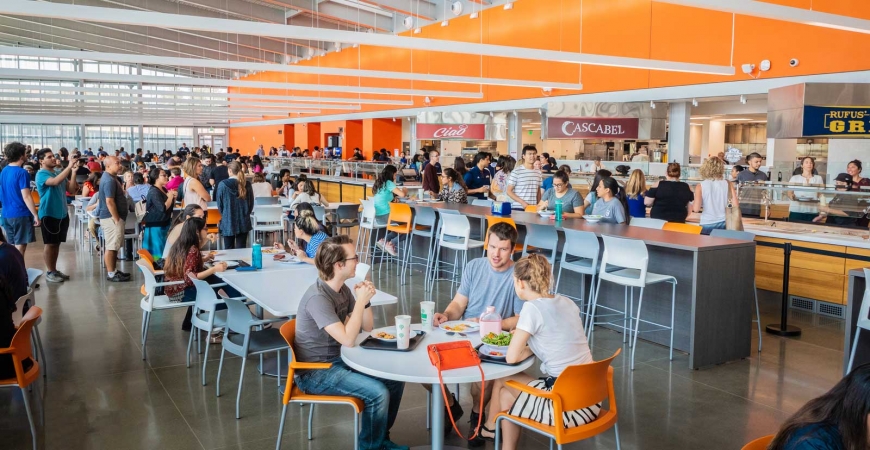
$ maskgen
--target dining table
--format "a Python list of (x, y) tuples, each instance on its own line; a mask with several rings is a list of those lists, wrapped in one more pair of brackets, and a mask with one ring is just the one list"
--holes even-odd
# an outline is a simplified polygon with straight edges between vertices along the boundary
[[(480, 345), (480, 332), (454, 333), (450, 334), (439, 327), (425, 333), (422, 341), (412, 350), (404, 352), (369, 349), (359, 346), (371, 333), (360, 333), (354, 347), (341, 347), (341, 358), (351, 368), (361, 373), (375, 377), (408, 383), (426, 384), (431, 386), (430, 416), (431, 420), (430, 439), (430, 446), (426, 447), (435, 450), (460, 450), (464, 447), (444, 446), (444, 431), (445, 409), (438, 372), (429, 359), (427, 345), (468, 339), (473, 347)], [(530, 357), (514, 365), (499, 364), (482, 361), (481, 367), (487, 381), (508, 377), (524, 371), (534, 364), (535, 357)], [(441, 372), (444, 385), (459, 383), (481, 383), (480, 371), (475, 367), (468, 367)], [(421, 324), (412, 324), (412, 330), (421, 330)], [(401, 411), (396, 422), (401, 423)]]

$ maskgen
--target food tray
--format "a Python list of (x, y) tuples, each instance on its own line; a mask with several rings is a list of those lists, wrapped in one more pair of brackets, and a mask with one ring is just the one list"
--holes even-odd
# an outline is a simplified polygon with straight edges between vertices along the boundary
[(358, 345), (362, 348), (376, 350), (407, 352), (414, 350), (417, 346), (425, 337), (426, 333), (422, 331), (417, 331), (418, 334), (414, 337), (410, 339), (409, 346), (407, 349), (397, 349), (397, 342), (388, 342), (369, 336)]
[(479, 359), (483, 362), (494, 364), (504, 365), (511, 366), (517, 366), (525, 363), (528, 359), (536, 357), (533, 355), (529, 357), (524, 360), (514, 363), (508, 363), (504, 360), (501, 360), (494, 358), (488, 356), (480, 353), (480, 347), (484, 344), (480, 344), (474, 348), (478, 353)]

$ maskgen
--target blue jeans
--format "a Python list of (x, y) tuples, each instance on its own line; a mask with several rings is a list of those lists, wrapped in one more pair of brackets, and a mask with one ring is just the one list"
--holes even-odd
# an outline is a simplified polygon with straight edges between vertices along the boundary
[(295, 375), (294, 379), (300, 389), (309, 395), (325, 395), (350, 396), (363, 400), (365, 407), (362, 413), (362, 424), (360, 434), (360, 450), (377, 450), (381, 449), (390, 429), (395, 421), (403, 393), (405, 383), (396, 381), (386, 380), (362, 374), (348, 367), (340, 358), (336, 358), (329, 369), (303, 371)]
[(726, 229), (726, 222), (722, 221), (717, 223), (702, 225), (702, 229), (701, 234), (704, 235), (710, 235), (713, 229)]

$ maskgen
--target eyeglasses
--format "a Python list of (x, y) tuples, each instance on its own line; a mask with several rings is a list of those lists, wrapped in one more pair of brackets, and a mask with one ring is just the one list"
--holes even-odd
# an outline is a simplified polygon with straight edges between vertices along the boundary
[(344, 262), (348, 261), (357, 260), (358, 262), (359, 257), (357, 256), (355, 256), (351, 258), (347, 258), (342, 261), (346, 261)]
[(565, 187), (566, 185), (562, 183), (553, 183), (553, 187), (559, 187), (557, 188)]

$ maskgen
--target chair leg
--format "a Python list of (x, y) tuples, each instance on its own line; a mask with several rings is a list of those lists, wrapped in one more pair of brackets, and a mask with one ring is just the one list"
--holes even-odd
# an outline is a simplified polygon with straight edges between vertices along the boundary
[(675, 309), (676, 287), (676, 283), (672, 283), (672, 294), (671, 317), (671, 323), (669, 351), (669, 360), (673, 361), (673, 344), (674, 340), (675, 320)]
[(22, 395), (32, 436), (32, 440), (33, 450), (37, 450), (37, 434), (35, 424), (34, 422), (32, 409), (30, 404), (29, 393), (23, 388), (21, 388)]
[(186, 367), (189, 368), (191, 360), (190, 355), (194, 338), (195, 333), (196, 334), (198, 329), (194, 329), (196, 328), (194, 326), (189, 335), (189, 340), (187, 348), (186, 363)]
[(618, 428), (618, 423), (614, 423), (614, 427), (616, 442), (616, 448), (617, 450), (621, 450), (620, 442), (620, 438)]
[(359, 429), (360, 425), (361, 415), (355, 413), (354, 416), (354, 450), (359, 450)]
[(280, 354), (281, 356), (281, 350), (276, 351), (277, 358), (277, 362), (276, 366), (277, 370), (277, 384), (280, 389), (281, 383), (281, 359)]
[(47, 361), (43, 347), (40, 334), (37, 327), (35, 325), (32, 329), (32, 332), (35, 339), (40, 357), (39, 361), (41, 366), (40, 370), (41, 370), (45, 379), (47, 376)]
[(861, 328), (856, 326), (855, 336), (852, 344), (849, 361), (846, 370), (847, 374), (851, 372), (853, 365), (857, 347), (859, 340), (861, 332)]
[(281, 445), (284, 426), (287, 409), (287, 404), (283, 404), (282, 411), (279, 426), (277, 441), (276, 446), (276, 450), (280, 450)]
[(634, 363), (636, 351), (636, 345), (639, 328), (640, 317), (641, 315), (642, 301), (644, 288), (641, 288), (640, 290), (638, 307), (637, 316), (635, 320), (635, 326), (633, 339), (630, 369), (634, 371)]
[(142, 359), (145, 360), (147, 356), (146, 346), (147, 340), (148, 328), (150, 320), (150, 313), (146, 312), (144, 314), (144, 324), (142, 342)]
[(307, 429), (308, 435), (308, 440), (312, 440), (312, 432), (313, 426), (312, 428), (313, 417), (315, 405), (313, 402), (310, 406), (308, 421)]
[(500, 447), (501, 436), (500, 429), (500, 424), (503, 419), (501, 416), (496, 419), (495, 426), (494, 449), (499, 449)]
[(757, 287), (754, 281), (753, 288), (755, 301), (756, 315), (757, 328), (758, 336), (758, 352), (762, 352), (762, 334), (760, 322), (760, 312), (757, 293)]
[[(553, 445), (554, 443), (553, 439), (550, 439), (549, 442), (549, 449), (552, 450), (553, 450)], [(561, 445), (559, 448), (561, 449)]]
[(219, 363), (219, 367), (216, 379), (216, 397), (220, 397), (220, 382), (222, 370), (222, 367), (224, 360), (225, 351), (222, 347), (221, 354), (221, 355)]
[(205, 348), (205, 353), (202, 362), (203, 367), (202, 368), (202, 385), (206, 387), (206, 371), (207, 367), (208, 355), (210, 345), (206, 345)]
[(245, 370), (246, 356), (242, 358), (239, 382), (236, 401), (236, 419), (240, 419), (240, 400), (243, 387), (244, 374)]

